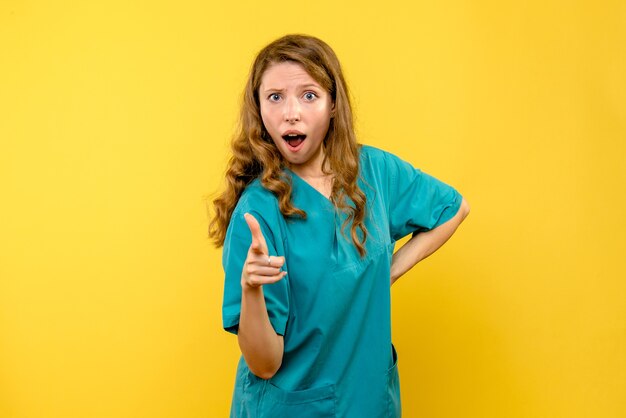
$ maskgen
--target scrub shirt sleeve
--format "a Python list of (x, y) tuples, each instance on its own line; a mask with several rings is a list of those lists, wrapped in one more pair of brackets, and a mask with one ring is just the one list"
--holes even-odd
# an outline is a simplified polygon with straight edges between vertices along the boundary
[(393, 240), (397, 240), (409, 234), (431, 230), (451, 219), (458, 211), (462, 201), (462, 197), (457, 190), (406, 162), (391, 153), (385, 153), (388, 179), (389, 197), (388, 207), (390, 234)]
[[(223, 328), (230, 333), (237, 334), (238, 330), (241, 306), (241, 297), (242, 293), (241, 282), (242, 269), (252, 240), (251, 233), (243, 216), (243, 212), (234, 212), (224, 241), (222, 262), (225, 274), (225, 281), (222, 311)], [(270, 322), (277, 334), (284, 335), (289, 311), (289, 296), (287, 276), (275, 283), (263, 285), (263, 293)], [(281, 237), (274, 234), (260, 214), (253, 211), (247, 211), (258, 220), (267, 244), (269, 255), (275, 256), (284, 254), (277, 254), (275, 242)]]

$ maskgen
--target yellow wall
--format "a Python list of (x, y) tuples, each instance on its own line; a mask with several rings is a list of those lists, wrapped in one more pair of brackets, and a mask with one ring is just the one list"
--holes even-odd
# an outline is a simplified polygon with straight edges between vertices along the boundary
[(149, 418), (226, 417), (239, 353), (236, 337), (221, 330), (222, 256), (206, 239), (207, 219), (202, 197), (220, 187), (241, 91), (253, 56), (264, 44), (286, 33), (301, 32), (319, 36), (337, 50), (354, 95), (360, 141), (394, 152), (456, 188), (469, 200), (473, 211), (450, 242), (393, 286), (393, 336), (398, 352), (405, 417), (515, 417), (626, 417), (626, 286), (625, 281), (626, 143), (626, 7), (623, 1), (463, 1), (309, 2), (249, 1), (55, 2), (2, 0), (0, 12), (0, 418)]

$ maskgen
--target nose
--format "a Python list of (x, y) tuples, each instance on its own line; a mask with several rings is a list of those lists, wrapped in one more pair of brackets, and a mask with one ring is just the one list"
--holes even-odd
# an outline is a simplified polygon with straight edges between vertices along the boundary
[(284, 115), (284, 119), (288, 122), (292, 123), (300, 120), (300, 106), (297, 98), (290, 98), (285, 101)]

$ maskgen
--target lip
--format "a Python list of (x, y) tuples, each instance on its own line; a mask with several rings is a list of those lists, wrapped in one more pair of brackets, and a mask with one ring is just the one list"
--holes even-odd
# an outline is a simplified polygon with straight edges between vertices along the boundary
[(287, 150), (291, 153), (296, 153), (302, 149), (306, 142), (306, 141), (303, 140), (296, 148), (289, 146), (286, 142), (285, 145)]
[(302, 135), (306, 135), (303, 132), (295, 130), (288, 130), (282, 133), (282, 135), (283, 137), (290, 134)]

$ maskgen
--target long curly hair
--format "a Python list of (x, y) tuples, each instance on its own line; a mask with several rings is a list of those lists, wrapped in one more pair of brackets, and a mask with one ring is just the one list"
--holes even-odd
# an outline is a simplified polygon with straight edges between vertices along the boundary
[[(290, 34), (273, 41), (258, 53), (251, 68), (244, 92), (239, 121), (231, 143), (232, 155), (228, 163), (225, 190), (213, 201), (214, 215), (209, 225), (209, 234), (218, 248), (222, 246), (233, 211), (246, 186), (258, 176), (263, 187), (272, 192), (278, 199), (280, 211), (284, 217), (300, 217), (306, 219), (306, 212), (294, 206), (291, 200), (292, 188), (289, 178), (284, 175), (285, 162), (262, 122), (258, 92), (263, 74), (271, 65), (287, 61), (298, 63), (330, 94), (335, 105), (335, 115), (330, 120), (328, 131), (322, 145), (324, 149), (323, 167), (328, 167), (334, 178), (330, 199), (337, 209), (347, 214), (342, 231), (349, 225), (351, 238), (361, 257), (366, 254), (365, 245), (368, 236), (364, 221), (366, 209), (366, 196), (357, 184), (359, 173), (359, 147), (354, 130), (354, 120), (348, 90), (339, 61), (333, 50), (323, 41), (315, 37), (299, 34)], [(353, 203), (347, 204), (346, 197)]]

